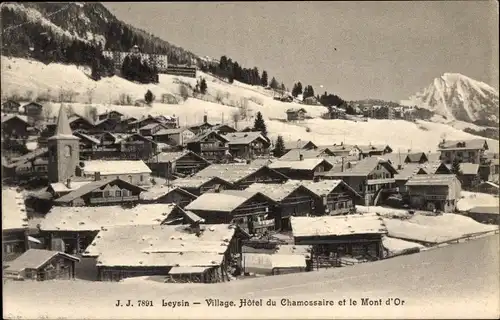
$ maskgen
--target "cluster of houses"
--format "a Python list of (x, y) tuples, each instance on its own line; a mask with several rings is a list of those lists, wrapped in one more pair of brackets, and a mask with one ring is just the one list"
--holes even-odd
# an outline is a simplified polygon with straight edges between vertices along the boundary
[[(3, 249), (8, 259), (4, 263), (4, 274), (14, 278), (47, 279), (75, 277), (75, 265), (82, 259), (94, 259), (97, 280), (116, 281), (133, 276), (162, 275), (166, 282), (212, 282), (229, 281), (242, 274), (256, 273), (275, 274), (305, 271), (328, 264), (336, 265), (345, 256), (361, 256), (368, 261), (384, 258), (383, 236), (388, 232), (379, 216), (356, 213), (356, 205), (376, 206), (399, 194), (408, 208), (454, 212), (462, 187), (476, 181), (488, 181), (491, 162), (486, 161), (487, 143), (474, 141), (445, 142), (439, 146), (440, 154), (422, 153), (395, 154), (389, 145), (344, 145), (318, 146), (311, 141), (286, 142), (286, 155), (277, 159), (270, 156), (271, 142), (259, 132), (239, 132), (227, 125), (212, 125), (207, 122), (188, 128), (178, 128), (175, 118), (149, 117), (127, 121), (116, 110), (99, 117), (100, 121), (126, 122), (137, 131), (120, 134), (95, 128), (95, 123), (69, 118), (62, 107), (55, 122), (46, 128), (42, 147), (21, 156), (2, 160), (3, 173), (12, 179), (38, 174), (48, 181), (43, 190), (30, 194), (30, 209), (20, 197), (10, 196), (8, 212), (18, 217), (11, 223), (3, 225)], [(45, 215), (34, 231), (27, 227), (27, 212), (33, 210)], [(455, 157), (462, 159), (462, 176), (454, 174), (449, 163)], [(475, 171), (479, 180), (464, 177)], [(128, 154), (127, 159), (114, 155), (121, 153)], [(126, 151), (134, 145), (137, 151)]]

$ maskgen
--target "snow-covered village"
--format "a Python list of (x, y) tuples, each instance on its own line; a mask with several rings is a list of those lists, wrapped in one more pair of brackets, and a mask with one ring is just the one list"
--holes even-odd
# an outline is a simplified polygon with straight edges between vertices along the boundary
[[(166, 42), (172, 40), (150, 27), (147, 32), (136, 27), (131, 11), (141, 9), (139, 3), (11, 3), (1, 3), (2, 38), (1, 79), (3, 317), (7, 319), (216, 318), (499, 318), (499, 297), (499, 99), (497, 83), (464, 75), (467, 70), (428, 71), (419, 92), (397, 102), (375, 96), (366, 87), (352, 93), (311, 75), (301, 82), (278, 72), (282, 66), (250, 67), (254, 60), (238, 56), (239, 62), (222, 53), (218, 59), (195, 54)], [(152, 3), (140, 10), (175, 10), (181, 18), (184, 6), (205, 6), (221, 12), (257, 8), (250, 4)], [(316, 11), (344, 8), (342, 3), (317, 3)], [(334, 54), (347, 49), (340, 43), (326, 50)], [(447, 11), (445, 3), (433, 2), (427, 6)], [(351, 3), (372, 12), (373, 4)], [(488, 69), (498, 77), (498, 61)], [(270, 12), (276, 3), (260, 3)], [(335, 60), (337, 70), (350, 67)], [(342, 82), (340, 74), (328, 76)], [(294, 57), (285, 68), (294, 68)], [(193, 15), (203, 11), (188, 8)]]

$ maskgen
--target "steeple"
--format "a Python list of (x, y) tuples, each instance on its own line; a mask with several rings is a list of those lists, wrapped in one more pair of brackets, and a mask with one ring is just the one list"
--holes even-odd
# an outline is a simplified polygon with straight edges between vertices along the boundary
[(59, 110), (59, 114), (58, 116), (56, 128), (55, 135), (49, 138), (50, 139), (79, 139), (79, 138), (73, 135), (69, 123), (64, 107), (61, 106)]

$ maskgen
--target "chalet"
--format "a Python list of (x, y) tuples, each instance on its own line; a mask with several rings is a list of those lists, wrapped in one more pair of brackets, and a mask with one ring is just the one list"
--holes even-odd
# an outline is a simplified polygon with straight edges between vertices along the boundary
[(142, 225), (158, 225), (167, 223), (170, 219), (170, 215), (176, 214), (181, 209), (174, 204), (140, 204), (131, 208), (121, 206), (91, 207), (63, 207), (55, 206), (50, 210), (40, 224), (40, 229), (42, 234), (51, 245), (52, 250), (56, 239), (62, 239), (65, 248), (64, 252), (80, 254), (92, 241), (99, 231), (111, 226), (117, 226), (128, 225), (136, 227)]
[(144, 191), (140, 195), (141, 203), (147, 204), (152, 203), (160, 203), (167, 204), (172, 203), (177, 205), (181, 208), (183, 208), (197, 198), (197, 196), (187, 191), (177, 187), (165, 185), (156, 185)]
[(319, 197), (319, 196), (307, 188), (300, 184), (300, 182), (291, 180), (282, 184), (269, 184), (255, 183), (249, 186), (245, 191), (252, 192), (260, 192), (275, 201), (279, 204), (279, 210), (274, 213), (275, 227), (276, 230), (280, 230), (287, 231), (291, 230), (290, 221), (290, 216), (305, 216), (315, 212), (315, 205)]
[(444, 163), (440, 161), (433, 161), (435, 162), (430, 162), (422, 164), (421, 166), (427, 173), (428, 174), (452, 174), (450, 167), (448, 166)]
[(280, 244), (276, 242), (265, 242), (264, 248), (259, 245), (255, 247), (254, 243), (249, 243), (251, 240), (243, 242), (242, 251), (242, 268), (246, 274), (254, 274), (271, 275), (286, 274), (306, 271), (310, 271), (311, 263), (311, 246), (291, 245)]
[(5, 163), (3, 166), (3, 178), (10, 178), (16, 180), (20, 180), (28, 178), (37, 177), (47, 177), (48, 170), (47, 166), (48, 152), (48, 148), (40, 148), (29, 153), (13, 159), (10, 163)]
[(153, 136), (159, 131), (162, 129), (166, 129), (166, 127), (161, 123), (156, 123), (154, 122), (141, 127), (140, 127), (138, 131), (140, 135), (145, 136)]
[(46, 192), (50, 193), (53, 199), (59, 198), (76, 190), (85, 185), (93, 182), (94, 181), (87, 178), (83, 179), (77, 179), (76, 177), (72, 179), (69, 179), (65, 182), (60, 182), (50, 183), (46, 190)]
[(477, 185), (476, 189), (478, 192), (490, 194), (495, 195), (499, 195), (499, 185), (495, 183), (490, 181), (485, 181), (487, 182), (482, 182), (478, 185)]
[(146, 185), (150, 184), (151, 169), (141, 160), (110, 160), (106, 161), (100, 160), (90, 160), (88, 161), (83, 161), (76, 169), (77, 176), (90, 178), (94, 177), (98, 180), (102, 179), (105, 180), (113, 180), (117, 177), (134, 185)]
[(298, 161), (284, 161), (280, 160), (273, 162), (269, 164), (269, 168), (275, 170), (292, 179), (299, 180), (314, 180), (315, 176), (319, 173), (331, 170), (334, 167), (331, 163), (321, 158), (304, 159), (300, 158), (302, 159)]
[(102, 120), (110, 118), (113, 119), (120, 121), (124, 116), (125, 115), (115, 110), (111, 110), (113, 111), (108, 111), (104, 113), (99, 114), (98, 116), (98, 120)]
[(215, 124), (211, 129), (217, 132), (217, 133), (226, 135), (230, 133), (235, 133), (239, 131), (236, 129), (226, 124)]
[(316, 149), (317, 147), (313, 142), (308, 140), (304, 141), (300, 140), (294, 141), (285, 141), (285, 151), (287, 152), (293, 149), (300, 149), (307, 150)]
[(478, 206), (480, 207), (474, 207), (468, 210), (466, 215), (477, 221), (481, 223), (486, 223), (491, 224), (498, 225), (500, 221), (500, 210), (498, 206), (494, 207), (482, 206)]
[(2, 138), (12, 140), (12, 139), (17, 140), (26, 140), (30, 134), (31, 130), (30, 131), (31, 126), (28, 121), (28, 119), (26, 116), (18, 115), (14, 115), (2, 116), (1, 121)]
[(287, 117), (287, 121), (301, 121), (305, 119), (305, 116), (307, 112), (304, 108), (296, 109), (291, 108), (291, 109), (286, 110)]
[(410, 200), (410, 205), (414, 208), (419, 209), (423, 209), (431, 211), (435, 210), (447, 212), (454, 212), (456, 209), (457, 203), (460, 198), (461, 187), (461, 183), (455, 175), (431, 174), (426, 175), (414, 175), (406, 184)]
[[(166, 282), (191, 282), (208, 283), (229, 281), (229, 275), (234, 267), (235, 255), (240, 254), (241, 250), (240, 240), (246, 237), (236, 228), (227, 224), (207, 225), (196, 224), (175, 226), (165, 225), (117, 226), (109, 227), (99, 232), (99, 235), (83, 254), (87, 257), (93, 257), (97, 258), (98, 279), (102, 281), (119, 281), (127, 277), (148, 276), (167, 276)], [(150, 244), (145, 249), (144, 241)], [(128, 237), (123, 237), (124, 233)]]
[[(58, 206), (96, 206), (105, 205), (130, 204), (137, 203), (141, 192), (146, 191), (144, 189), (117, 178), (113, 180), (98, 180), (85, 184), (74, 190), (54, 200), (54, 204)], [(67, 185), (71, 186), (71, 180), (68, 179)]]
[(341, 179), (362, 196), (364, 200), (365, 205), (376, 205), (378, 201), (378, 196), (383, 189), (389, 190), (396, 186), (394, 176), (397, 172), (396, 170), (389, 162), (377, 157), (370, 157), (362, 159), (353, 167), (342, 172), (323, 173), (322, 179), (332, 179), (334, 180)]
[(43, 106), (35, 102), (30, 102), (22, 107), (24, 110), (24, 114), (28, 117), (28, 121), (29, 123), (33, 123), (42, 118), (42, 116)]
[(156, 153), (158, 149), (158, 143), (146, 137), (139, 134), (131, 134), (121, 139), (120, 144), (120, 152), (123, 158), (131, 159), (135, 160), (140, 159), (146, 160)]
[(115, 132), (115, 131), (119, 126), (121, 123), (121, 121), (114, 118), (106, 118), (104, 119), (95, 121), (95, 122), (92, 127), (92, 128), (88, 130), (94, 133)]
[(460, 171), (458, 175), (458, 177), (461, 183), (463, 189), (468, 189), (470, 190), (476, 187), (481, 181), (481, 179), (479, 173), (479, 164), (467, 163), (460, 163)]
[(303, 181), (300, 183), (316, 195), (314, 209), (311, 213), (315, 215), (335, 215), (350, 214), (355, 212), (355, 204), (362, 202), (362, 196), (344, 182), (341, 180), (324, 180), (319, 182)]
[(427, 156), (424, 152), (420, 152), (416, 153), (408, 153), (404, 159), (404, 163), (425, 163), (429, 161), (428, 157)]
[(229, 149), (228, 144), (227, 146), (228, 140), (224, 136), (219, 134), (214, 131), (209, 131), (198, 135), (186, 143), (187, 149), (194, 152), (198, 154), (204, 158), (210, 161), (221, 159), (228, 153)]
[(238, 226), (243, 230), (250, 234), (261, 234), (275, 228), (275, 221), (272, 215), (277, 209), (278, 203), (270, 198), (258, 192), (253, 192), (237, 190), (224, 190), (219, 193), (204, 193), (184, 208), (193, 212), (205, 220), (208, 224), (217, 224), (232, 223)]
[(232, 184), (236, 188), (243, 189), (249, 186), (250, 184), (258, 182), (265, 183), (282, 183), (290, 179), (279, 172), (266, 166), (250, 164), (212, 164), (192, 177), (196, 178), (209, 177), (218, 177)]
[(210, 165), (210, 162), (195, 153), (191, 151), (183, 151), (181, 152), (161, 152), (151, 157), (147, 162), (148, 166), (156, 176), (166, 177), (170, 177), (173, 175), (180, 175), (182, 176), (195, 174), (196, 173)]
[(73, 133), (76, 137), (80, 138), (79, 143), (79, 149), (81, 158), (86, 159), (84, 158), (92, 157), (94, 153), (98, 150), (101, 144), (101, 140), (91, 135), (78, 131), (74, 131)]
[(7, 263), (7, 267), (4, 270), (4, 276), (7, 278), (11, 278), (19, 280), (34, 280), (41, 281), (58, 279), (56, 280), (73, 279), (75, 276), (75, 264), (81, 260), (74, 256), (62, 252), (37, 249), (30, 249), (14, 260)]
[(367, 260), (377, 260), (383, 258), (383, 252), (382, 239), (388, 232), (381, 217), (374, 214), (336, 216), (308, 217), (292, 217), (291, 221), (294, 240), (295, 245), (308, 245), (312, 246), (312, 254), (313, 264), (320, 266), (325, 262), (331, 265), (338, 265), (338, 260), (347, 257), (361, 257)]
[(181, 128), (167, 129), (165, 128), (160, 130), (153, 134), (153, 140), (157, 142), (166, 143), (173, 145), (177, 145), (184, 146), (188, 143), (186, 142), (189, 141), (195, 137), (195, 133), (187, 128)]
[(488, 150), (488, 142), (484, 139), (471, 139), (473, 140), (455, 141), (442, 141), (438, 146), (438, 151), (441, 153), (440, 160), (446, 163), (452, 163), (456, 159), (461, 162), (473, 163), (478, 164), (484, 164), (486, 160), (485, 150)]
[(355, 146), (359, 151), (359, 160), (360, 160), (367, 157), (376, 156), (380, 156), (392, 152), (392, 149), (387, 145), (370, 145), (372, 144), (365, 146), (361, 145), (357, 145)]
[(141, 128), (147, 125), (155, 123), (157, 124), (161, 124), (162, 122), (159, 120), (151, 116), (147, 116), (149, 117), (144, 117), (135, 121), (129, 123), (129, 130), (133, 130), (138, 131), (140, 127)]
[(306, 98), (302, 100), (303, 104), (308, 105), (320, 105), (320, 103), (319, 103), (317, 98), (313, 96), (311, 96)]
[(177, 128), (178, 126), (178, 118), (177, 118), (174, 116), (169, 116), (159, 115), (154, 117), (152, 117), (164, 126), (165, 128), (170, 129)]
[(177, 179), (171, 182), (171, 185), (185, 190), (194, 195), (198, 196), (206, 192), (213, 192), (220, 191), (226, 189), (235, 189), (235, 186), (233, 184), (218, 177), (190, 177), (184, 178)]
[(328, 150), (329, 153), (335, 156), (342, 157), (352, 157), (356, 159), (357, 160), (359, 160), (359, 151), (355, 146), (351, 145), (347, 145), (342, 142), (339, 144), (319, 146), (318, 145), (318, 150), (325, 152)]
[(85, 132), (89, 132), (93, 130), (95, 126), (94, 125), (94, 124), (85, 117), (75, 114), (72, 115), (72, 116), (68, 118), (68, 120), (70, 127), (73, 131), (75, 131), (79, 130)]
[(238, 132), (234, 132), (223, 135), (223, 136), (228, 142), (229, 153), (236, 158), (247, 159), (251, 159), (255, 157), (264, 156), (268, 155), (269, 153), (270, 142), (259, 132), (250, 132), (246, 133)]
[(22, 195), (12, 188), (2, 188), (2, 260), (10, 260), (14, 257), (24, 252), (29, 249), (28, 236), (28, 219), (26, 209)]
[(328, 110), (327, 114), (324, 116), (327, 116), (327, 119), (346, 119), (346, 110), (341, 108), (335, 107), (337, 106), (331, 106), (333, 107), (329, 107)]
[(2, 104), (2, 112), (6, 114), (19, 114), (19, 112), (20, 104), (17, 102), (12, 100), (8, 100), (3, 103)]
[(405, 194), (407, 191), (406, 185), (407, 181), (415, 175), (420, 174), (428, 174), (426, 170), (422, 166), (421, 164), (417, 163), (405, 163), (407, 164), (397, 166), (397, 172), (394, 176), (396, 186), (398, 189), (399, 193)]
[(209, 123), (208, 124), (208, 119), (207, 115), (204, 115), (203, 118), (203, 122), (200, 124), (189, 126), (189, 129), (197, 135), (199, 135), (210, 130), (215, 126)]

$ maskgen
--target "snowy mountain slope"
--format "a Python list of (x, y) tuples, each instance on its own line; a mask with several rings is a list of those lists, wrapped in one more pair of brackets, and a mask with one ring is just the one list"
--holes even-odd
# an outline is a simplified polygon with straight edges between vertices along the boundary
[(433, 83), (423, 90), (410, 98), (405, 104), (410, 103), (431, 110), (440, 115), (445, 117), (450, 120), (458, 120), (483, 125), (488, 125), (493, 126), (499, 124), (499, 93), (493, 88), (486, 84), (457, 73), (446, 73), (438, 78), (434, 79)]
[[(274, 100), (270, 91), (258, 86), (252, 86), (235, 81), (232, 85), (221, 81), (199, 71), (198, 76), (206, 77), (209, 96), (223, 95), (225, 105), (193, 98), (179, 104), (164, 104), (159, 102), (161, 95), (166, 93), (177, 95), (179, 91), (179, 81), (195, 85), (196, 79), (166, 75), (160, 75), (160, 84), (137, 84), (118, 77), (105, 78), (96, 82), (88, 77), (85, 71), (73, 65), (53, 64), (46, 65), (40, 62), (23, 59), (2, 57), (1, 84), (2, 98), (14, 95), (25, 97), (31, 94), (32, 98), (49, 94), (55, 98), (61, 89), (73, 91), (78, 94), (71, 105), (76, 112), (83, 114), (92, 90), (92, 104), (101, 112), (114, 109), (130, 116), (139, 117), (148, 114), (157, 115), (161, 114), (178, 116), (181, 125), (200, 123), (206, 112), (209, 122), (235, 125), (231, 116), (238, 108), (230, 106), (231, 102), (239, 101), (243, 98), (249, 99), (249, 120), (239, 122), (236, 127), (241, 130), (247, 125), (253, 126), (253, 117), (258, 110), (264, 115), (270, 137), (274, 139), (281, 134), (285, 140), (311, 140), (320, 145), (329, 145), (342, 142), (349, 144), (390, 144), (393, 149), (403, 152), (410, 148), (417, 151), (434, 151), (441, 137), (445, 135), (447, 139), (468, 139), (477, 137), (443, 124), (420, 121), (415, 123), (401, 120), (377, 120), (371, 119), (367, 122), (356, 122), (344, 120), (326, 120), (318, 118), (327, 109), (320, 106), (309, 106), (296, 103), (285, 103)], [(142, 99), (149, 88), (157, 98), (151, 107), (140, 107), (114, 104), (121, 94), (131, 95), (132, 100)], [(285, 119), (287, 108), (305, 108), (308, 114), (315, 118), (296, 124), (271, 119)], [(53, 116), (57, 114), (60, 103), (42, 103), (52, 107)], [(490, 148), (498, 148), (498, 141), (488, 140)]]

